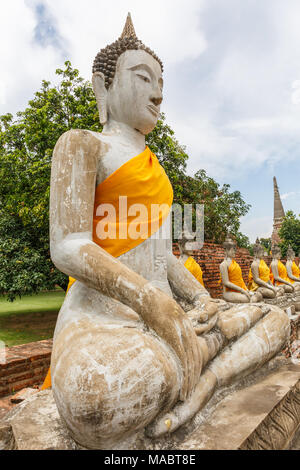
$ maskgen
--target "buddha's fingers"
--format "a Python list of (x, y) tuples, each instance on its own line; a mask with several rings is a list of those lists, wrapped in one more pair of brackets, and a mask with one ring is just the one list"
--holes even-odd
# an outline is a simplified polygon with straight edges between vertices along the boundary
[(196, 334), (195, 334), (193, 326), (186, 317), (183, 321), (186, 333), (185, 337), (187, 341), (187, 346), (191, 351), (192, 361), (190, 365), (191, 374), (190, 381), (190, 388), (189, 392), (192, 392), (199, 381), (202, 367), (202, 354)]
[(182, 326), (180, 321), (176, 320), (175, 329), (174, 327), (172, 338), (173, 336), (173, 341), (171, 345), (181, 364), (183, 376), (182, 384), (180, 392), (180, 400), (184, 401), (187, 395), (188, 391), (188, 382), (189, 378), (188, 369), (188, 363), (187, 352), (184, 347), (182, 340)]
[(182, 325), (182, 333), (183, 346), (187, 353), (187, 389), (185, 397), (185, 399), (189, 396), (194, 387), (195, 378), (194, 361), (194, 353), (192, 341), (189, 341), (189, 334), (188, 323), (190, 323), (188, 319), (183, 318)]
[(173, 432), (192, 418), (208, 402), (215, 390), (217, 383), (217, 377), (209, 370), (207, 370), (200, 379), (200, 380), (191, 396), (183, 403), (176, 405), (172, 411), (156, 420), (146, 428), (146, 435), (153, 438), (159, 437), (167, 433), (171, 433)]

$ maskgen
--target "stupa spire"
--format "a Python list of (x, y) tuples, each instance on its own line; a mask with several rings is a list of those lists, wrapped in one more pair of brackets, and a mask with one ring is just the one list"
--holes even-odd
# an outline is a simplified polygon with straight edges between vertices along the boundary
[(282, 203), (280, 196), (280, 195), (277, 182), (276, 177), (273, 178), (274, 186), (274, 219), (282, 219), (285, 215), (284, 209)]
[(121, 36), (120, 39), (129, 38), (133, 38), (137, 39), (137, 38), (133, 24), (130, 12), (129, 12), (127, 16), (126, 22)]
[(274, 176), (273, 180), (274, 190), (274, 213), (273, 224), (272, 245), (273, 245), (280, 242), (279, 233), (278, 233), (282, 224), (282, 221), (285, 216), (285, 212), (281, 200), (279, 191), (276, 177)]

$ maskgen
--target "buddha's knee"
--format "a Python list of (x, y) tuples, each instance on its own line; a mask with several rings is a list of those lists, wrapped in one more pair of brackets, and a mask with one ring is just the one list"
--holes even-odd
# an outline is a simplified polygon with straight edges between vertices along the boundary
[(276, 297), (276, 293), (272, 290), (267, 288), (259, 288), (258, 291), (262, 294), (263, 298), (265, 298), (272, 299)]
[(131, 436), (151, 422), (159, 412), (169, 409), (177, 401), (181, 378), (175, 359), (159, 341), (149, 336), (132, 329), (120, 329), (98, 334), (97, 345), (93, 339), (93, 335), (83, 335), (76, 347), (67, 354), (63, 355), (55, 367), (53, 379), (53, 391), (59, 412), (75, 441), (88, 448), (101, 449), (115, 448), (120, 440)]
[(236, 303), (248, 303), (250, 302), (249, 298), (245, 295), (241, 293), (229, 292), (225, 292), (224, 294), (223, 292), (223, 297), (227, 302)]

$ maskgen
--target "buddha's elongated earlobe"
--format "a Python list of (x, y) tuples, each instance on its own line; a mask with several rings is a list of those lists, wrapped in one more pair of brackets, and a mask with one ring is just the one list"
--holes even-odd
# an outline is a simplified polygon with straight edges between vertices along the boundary
[(107, 90), (105, 86), (105, 78), (103, 73), (99, 72), (95, 72), (94, 74), (93, 72), (92, 80), (93, 90), (95, 94), (97, 102), (99, 112), (99, 116), (100, 122), (102, 125), (106, 124), (107, 120)]

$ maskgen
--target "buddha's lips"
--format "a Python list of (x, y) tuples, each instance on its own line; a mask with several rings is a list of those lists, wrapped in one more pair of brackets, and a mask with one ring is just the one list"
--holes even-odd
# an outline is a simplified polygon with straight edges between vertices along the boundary
[(157, 117), (158, 116), (160, 111), (159, 110), (158, 108), (153, 105), (148, 105), (147, 107), (152, 113), (153, 114)]

